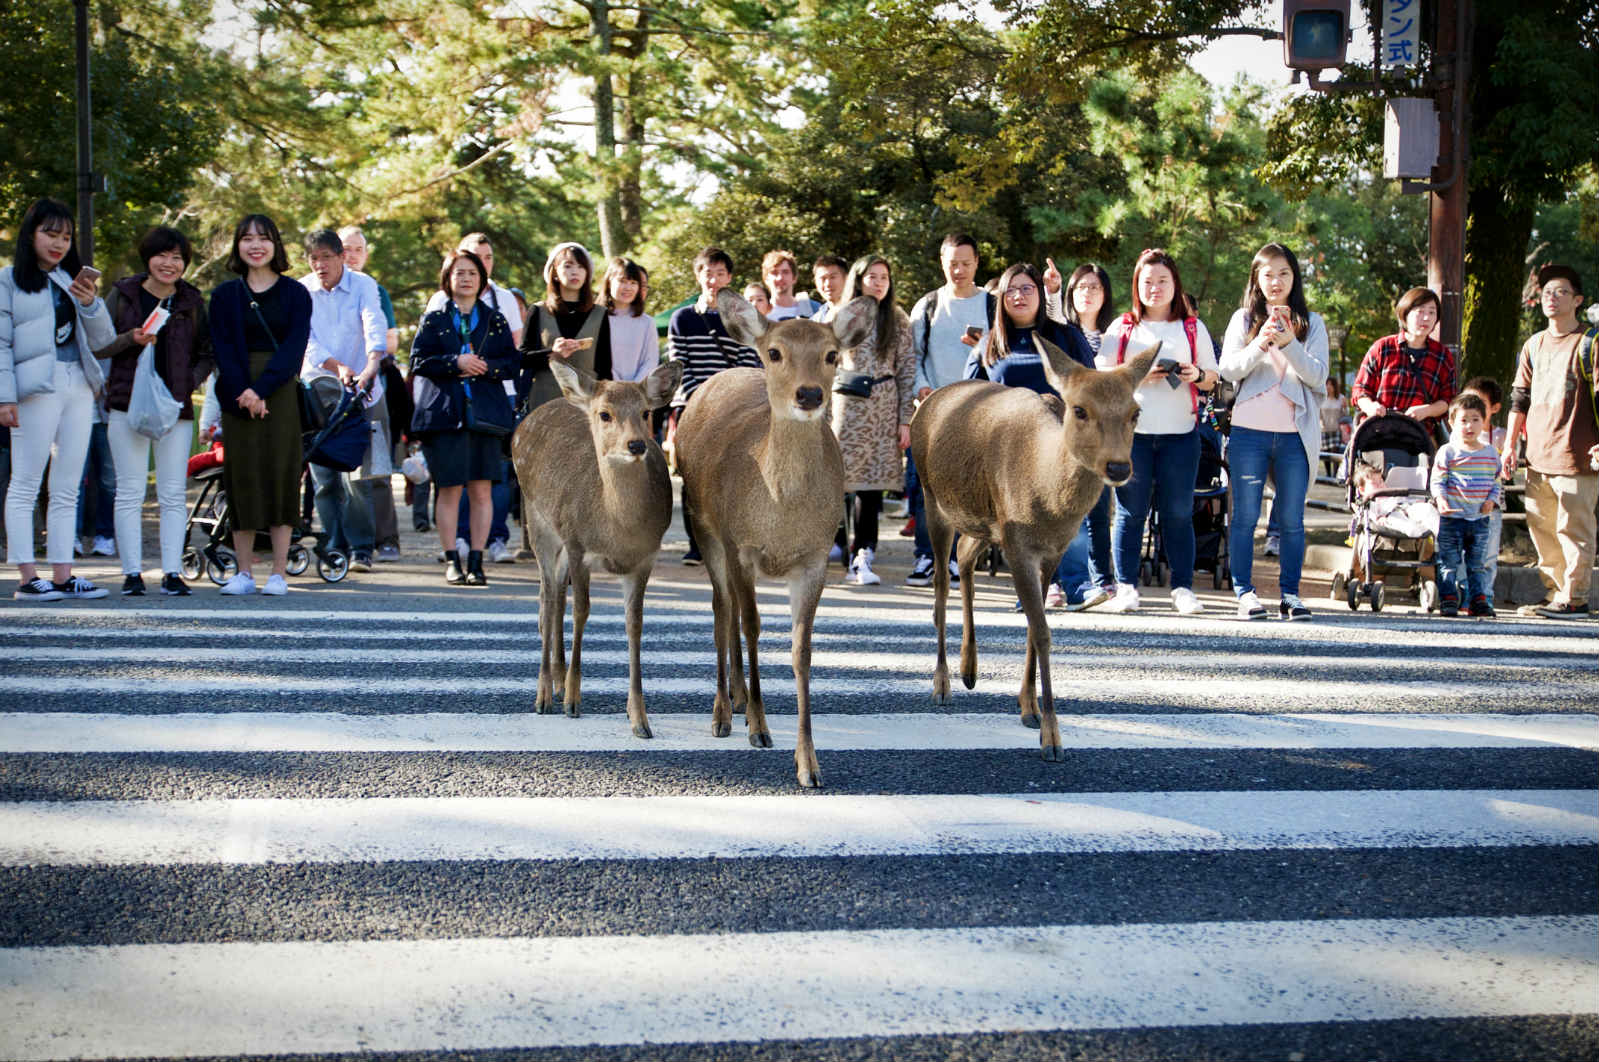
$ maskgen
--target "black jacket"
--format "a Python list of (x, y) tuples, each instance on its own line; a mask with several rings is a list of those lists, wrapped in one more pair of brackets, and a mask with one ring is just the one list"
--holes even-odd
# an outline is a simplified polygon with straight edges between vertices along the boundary
[(410, 364), (416, 378), (414, 390), (415, 407), (410, 426), (411, 434), (419, 435), (462, 429), (463, 389), (470, 386), (473, 403), (480, 414), (509, 423), (514, 419), (511, 401), (505, 392), (504, 381), (514, 380), (521, 359), (502, 313), (479, 301), (477, 327), (471, 331), (472, 351), (489, 364), (488, 373), (468, 379), (462, 376), (457, 365), (463, 342), (452, 321), (453, 303), (425, 315), (413, 343)]

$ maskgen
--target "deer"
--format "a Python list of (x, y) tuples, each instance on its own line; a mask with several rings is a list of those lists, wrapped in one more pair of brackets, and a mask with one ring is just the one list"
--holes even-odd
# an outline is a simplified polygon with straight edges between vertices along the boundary
[[(724, 287), (715, 302), (730, 337), (759, 351), (763, 367), (722, 370), (695, 390), (680, 420), (676, 438), (677, 458), (696, 535), (711, 582), (717, 670), (712, 716), (712, 735), (728, 737), (734, 708), (742, 709), (751, 746), (772, 747), (759, 680), (757, 645), (760, 629), (754, 582), (758, 575), (786, 580), (791, 620), (791, 656), (797, 696), (796, 774), (800, 787), (820, 788), (822, 779), (811, 732), (809, 684), (812, 628), (844, 494), (843, 457), (830, 425), (829, 399), (842, 351), (865, 341), (873, 325), (877, 304), (869, 297), (859, 297), (840, 309), (829, 325), (795, 318), (772, 325), (744, 299)], [(749, 681), (746, 688), (740, 661), (740, 622), (748, 660)]]
[[(635, 737), (652, 738), (643, 696), (641, 670), (643, 597), (659, 548), (672, 517), (673, 495), (665, 458), (653, 435), (648, 414), (669, 401), (681, 378), (681, 363), (665, 362), (640, 383), (596, 380), (556, 359), (550, 365), (564, 397), (539, 406), (520, 423), (512, 437), (513, 464), (522, 490), (524, 525), (531, 529), (534, 552), (540, 569), (540, 613), (541, 663), (534, 709), (540, 714), (553, 714), (555, 687), (561, 687), (567, 717), (580, 716), (582, 639), (590, 608), (590, 573), (595, 564), (621, 577), (629, 658), (628, 717)], [(566, 659), (563, 635), (567, 584), (573, 590), (573, 628), (570, 666)]]
[[(973, 574), (979, 558), (993, 544), (1004, 552), (1028, 626), (1024, 673), (1018, 699), (1023, 726), (1039, 729), (1043, 760), (1064, 759), (1051, 685), (1050, 654), (1051, 636), (1044, 609), (1044, 586), (1105, 485), (1121, 486), (1131, 477), (1131, 451), (1138, 410), (1133, 394), (1158, 356), (1158, 343), (1110, 372), (1086, 368), (1040, 336), (1046, 377), (1057, 395), (980, 381), (963, 381), (937, 389), (920, 405), (911, 422), (911, 452), (921, 477), (933, 557), (948, 558), (956, 532), (962, 536), (957, 555), (962, 600), (961, 677), (967, 690), (975, 686), (977, 657), (973, 609)], [(946, 647), (946, 609), (950, 576), (946, 563), (934, 564), (934, 622), (938, 646), (932, 700), (940, 706), (951, 702)]]

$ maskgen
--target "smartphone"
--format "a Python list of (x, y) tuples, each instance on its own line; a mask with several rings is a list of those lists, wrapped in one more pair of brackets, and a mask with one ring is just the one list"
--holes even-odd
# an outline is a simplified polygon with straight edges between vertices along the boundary
[(982, 338), (984, 331), (976, 326), (968, 326), (965, 331), (966, 336), (975, 342)]
[(95, 285), (102, 276), (102, 272), (94, 267), (90, 266), (83, 266), (74, 279), (74, 283), (85, 280), (91, 285)]
[(1173, 389), (1180, 387), (1183, 382), (1179, 374), (1181, 366), (1179, 362), (1169, 359), (1162, 359), (1157, 362), (1157, 367), (1166, 373), (1166, 377), (1169, 387)]

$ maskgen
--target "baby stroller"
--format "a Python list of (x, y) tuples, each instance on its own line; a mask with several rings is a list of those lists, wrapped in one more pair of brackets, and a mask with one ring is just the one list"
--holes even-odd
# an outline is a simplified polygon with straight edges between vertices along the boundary
[[(1200, 440), (1200, 456), (1193, 499), (1193, 527), (1195, 538), (1195, 571), (1210, 571), (1215, 589), (1228, 589), (1233, 586), (1228, 551), (1229, 511), (1229, 485), (1227, 465), (1224, 457), (1225, 437), (1209, 423), (1202, 421), (1198, 429)], [(1146, 585), (1164, 586), (1169, 578), (1170, 567), (1157, 511), (1152, 505), (1140, 568), (1140, 579)]]
[(1385, 603), (1385, 576), (1398, 575), (1425, 611), (1432, 612), (1438, 605), (1435, 562), (1438, 515), (1428, 489), (1435, 443), (1425, 425), (1407, 416), (1392, 413), (1366, 419), (1355, 428), (1345, 455), (1341, 477), (1347, 486), (1347, 498), (1353, 514), (1350, 526), (1351, 555), (1347, 570), (1333, 576), (1331, 597), (1344, 597), (1352, 611), (1358, 608), (1363, 597), (1369, 599), (1372, 611), (1380, 611)]
[[(222, 585), (237, 571), (237, 558), (232, 546), (233, 518), (220, 465), (202, 470), (191, 477), (200, 488), (187, 522), (182, 567), (183, 575), (192, 581), (203, 573), (214, 583)], [(309, 411), (314, 422), (302, 432), (302, 461), (316, 463), (342, 471), (358, 469), (370, 435), (361, 402), (361, 392), (340, 390), (339, 397), (312, 395), (314, 405), (319, 397), (332, 402), (332, 408), (322, 414), (323, 422), (317, 426), (315, 411)], [(340, 582), (348, 573), (349, 558), (343, 551), (329, 547), (325, 531), (313, 534), (303, 527), (295, 527), (287, 557), (287, 573), (295, 577), (306, 572), (314, 555), (319, 576), (328, 583)]]

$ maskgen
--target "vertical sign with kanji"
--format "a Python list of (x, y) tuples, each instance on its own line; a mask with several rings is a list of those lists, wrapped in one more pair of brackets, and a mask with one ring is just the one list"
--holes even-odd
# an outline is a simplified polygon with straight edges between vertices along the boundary
[(1419, 62), (1420, 20), (1420, 0), (1383, 0), (1382, 8), (1381, 51), (1383, 69), (1399, 69), (1414, 66)]

